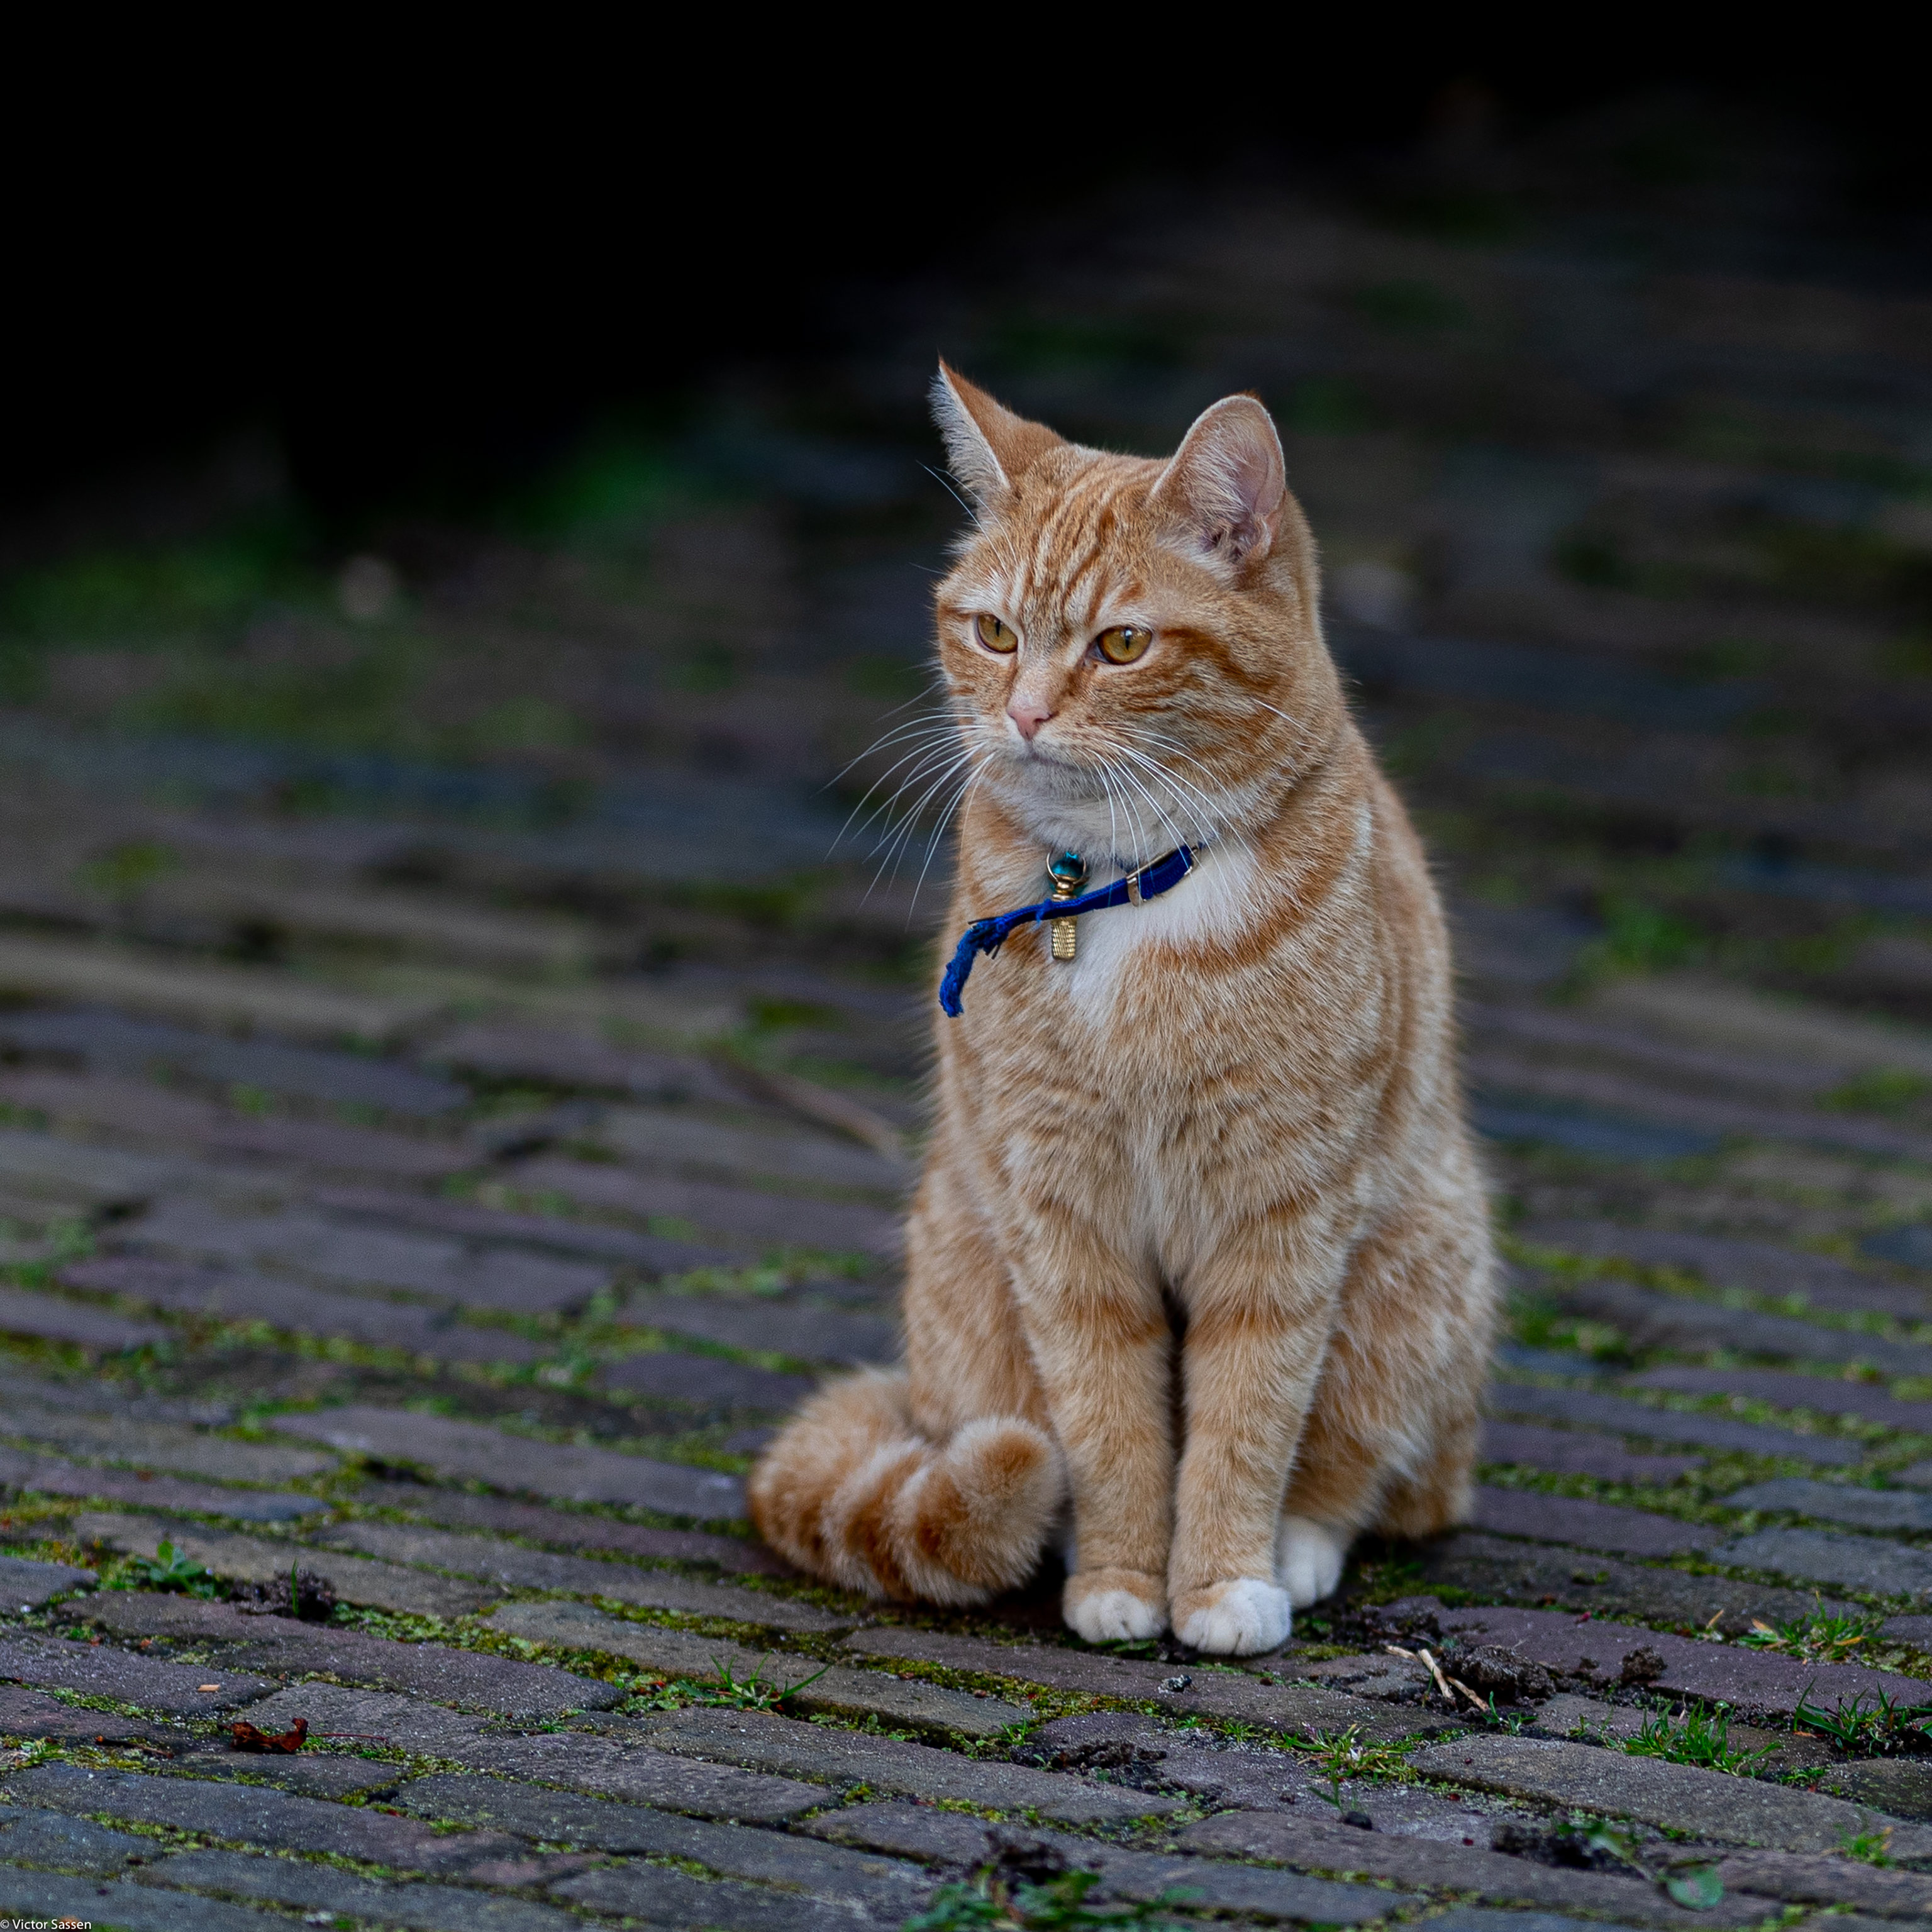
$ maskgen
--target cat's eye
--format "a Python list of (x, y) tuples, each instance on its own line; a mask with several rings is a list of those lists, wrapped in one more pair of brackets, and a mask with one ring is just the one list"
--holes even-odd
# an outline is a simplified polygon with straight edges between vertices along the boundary
[(1135, 662), (1144, 655), (1151, 641), (1151, 631), (1139, 626), (1123, 626), (1108, 628), (1096, 640), (1095, 648), (1106, 661), (1116, 664), (1126, 664)]
[(979, 640), (986, 648), (997, 653), (1008, 654), (1016, 650), (1019, 640), (1014, 631), (998, 617), (986, 613), (977, 616), (974, 625)]

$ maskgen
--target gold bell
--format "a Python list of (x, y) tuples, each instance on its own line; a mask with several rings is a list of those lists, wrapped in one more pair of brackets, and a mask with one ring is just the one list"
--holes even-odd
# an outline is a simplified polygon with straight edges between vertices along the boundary
[[(1051, 861), (1048, 868), (1053, 899), (1068, 902), (1078, 895), (1087, 878), (1087, 867), (1078, 854), (1068, 850)], [(1077, 940), (1077, 921), (1072, 917), (1064, 917), (1050, 920), (1051, 956), (1055, 962), (1070, 962), (1075, 959)]]

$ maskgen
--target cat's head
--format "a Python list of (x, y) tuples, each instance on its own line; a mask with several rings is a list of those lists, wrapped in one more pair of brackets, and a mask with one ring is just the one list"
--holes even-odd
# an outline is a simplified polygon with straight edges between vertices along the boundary
[(936, 596), (940, 659), (980, 786), (1041, 842), (1130, 864), (1250, 824), (1273, 810), (1300, 769), (1332, 736), (1340, 707), (1339, 687), (1320, 635), (1315, 545), (1287, 483), (1280, 438), (1266, 408), (1252, 396), (1230, 396), (1202, 413), (1170, 460), (1126, 458), (1079, 446), (1010, 412), (942, 364), (932, 396), (953, 473), (973, 500), (976, 518)]

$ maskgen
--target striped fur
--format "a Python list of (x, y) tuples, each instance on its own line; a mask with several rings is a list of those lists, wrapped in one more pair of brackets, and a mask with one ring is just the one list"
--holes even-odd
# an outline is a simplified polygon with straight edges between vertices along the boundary
[[(1072, 848), (1099, 884), (1186, 840), (1206, 848), (1198, 872), (1161, 901), (1084, 919), (1074, 962), (1051, 962), (1045, 932), (1022, 934), (973, 977), (962, 1019), (940, 1024), (935, 1128), (908, 1226), (905, 1372), (829, 1388), (772, 1445), (751, 1484), (754, 1516), (771, 1543), (812, 1571), (871, 1594), (969, 1603), (1023, 1578), (1049, 1537), (1063, 1481), (1071, 1492), (1066, 1621), (1090, 1641), (1175, 1633), (1204, 1651), (1252, 1654), (1286, 1636), (1291, 1608), (1334, 1588), (1349, 1540), (1366, 1528), (1422, 1535), (1465, 1514), (1497, 1300), (1483, 1185), (1462, 1118), (1454, 1051), (1450, 952), (1436, 896), (1412, 826), (1348, 713), (1320, 631), (1316, 555), (1265, 410), (1244, 397), (1216, 404), (1168, 463), (1113, 456), (1064, 442), (942, 368), (936, 413), (977, 516), (937, 596), (939, 650), (963, 763), (958, 882), (948, 927), (1041, 896), (1046, 858)], [(1144, 657), (1114, 665), (1093, 646), (1120, 625), (1152, 631)], [(975, 628), (983, 613), (1018, 634), (1017, 650), (988, 650)]]

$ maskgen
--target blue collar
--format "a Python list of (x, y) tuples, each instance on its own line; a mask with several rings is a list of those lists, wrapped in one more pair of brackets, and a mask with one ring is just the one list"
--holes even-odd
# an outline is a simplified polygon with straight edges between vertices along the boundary
[(1112, 884), (1071, 899), (1052, 899), (973, 922), (966, 929), (943, 976), (938, 999), (943, 1011), (951, 1018), (961, 1015), (963, 991), (977, 953), (993, 954), (1019, 927), (1130, 904), (1137, 905), (1173, 889), (1193, 869), (1197, 862), (1194, 852), (1185, 844)]

